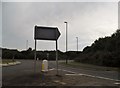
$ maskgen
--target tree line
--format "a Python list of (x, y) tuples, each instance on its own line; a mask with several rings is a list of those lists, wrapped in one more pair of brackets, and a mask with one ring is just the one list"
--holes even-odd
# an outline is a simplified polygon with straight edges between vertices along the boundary
[(107, 36), (103, 38), (100, 38), (94, 41), (94, 43), (90, 46), (85, 47), (83, 50), (83, 52), (78, 55), (76, 59), (75, 57), (75, 61), (79, 62), (92, 64), (106, 66), (116, 67), (120, 67), (120, 29), (117, 29), (119, 30), (115, 30), (117, 31), (110, 36)]
[[(33, 51), (31, 47), (27, 50), (19, 51), (16, 49), (12, 49), (2, 48), (2, 58), (5, 59), (14, 59), (12, 58), (17, 59), (34, 59), (34, 54), (35, 50), (33, 48)], [(51, 51), (50, 51), (44, 50), (46, 51), (36, 51), (37, 57), (38, 58), (41, 60), (46, 59), (52, 60), (56, 60), (56, 51), (55, 50)], [(67, 58), (71, 60), (72, 59), (75, 57), (76, 57), (76, 52), (74, 51), (63, 52), (59, 50), (58, 51), (58, 59), (61, 60), (65, 60)], [(48, 53), (49, 56), (47, 56)]]

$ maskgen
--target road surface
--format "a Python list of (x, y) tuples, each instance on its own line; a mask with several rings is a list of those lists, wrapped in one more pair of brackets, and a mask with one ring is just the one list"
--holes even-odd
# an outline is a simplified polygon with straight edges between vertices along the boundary
[[(85, 74), (89, 76), (90, 75), (91, 76), (95, 76), (99, 78), (99, 77), (101, 78), (104, 77), (102, 78), (107, 78), (111, 80), (120, 80), (120, 73), (117, 71), (99, 71), (89, 70), (81, 69), (70, 67), (64, 65), (64, 66), (60, 64), (59, 65), (59, 69), (61, 69), (65, 71), (66, 71), (77, 74)], [(56, 64), (56, 62), (54, 61), (49, 62), (50, 64), (50, 68), (55, 68)]]
[[(10, 84), (7, 82), (9, 82), (14, 79), (17, 78), (16, 80), (19, 80), (18, 77), (23, 77), (23, 75), (27, 75), (34, 74), (36, 71), (36, 73), (40, 73), (41, 71), (41, 61), (37, 60), (39, 61), (36, 61), (36, 68), (34, 71), (34, 60), (18, 60), (22, 63), (20, 65), (5, 67), (2, 68), (3, 85)], [(105, 78), (108, 78), (108, 80), (120, 80), (119, 78), (120, 73), (119, 73), (116, 71), (95, 71), (80, 69), (70, 67), (62, 66), (60, 63), (59, 65), (59, 70), (61, 70), (72, 73), (79, 74), (84, 74), (90, 76)], [(56, 67), (56, 62), (54, 61), (49, 61), (49, 69), (55, 69)]]

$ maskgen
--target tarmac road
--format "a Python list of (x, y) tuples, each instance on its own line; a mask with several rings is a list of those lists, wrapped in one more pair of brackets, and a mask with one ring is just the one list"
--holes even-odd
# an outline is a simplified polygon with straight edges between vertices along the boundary
[[(65, 71), (71, 72), (77, 74), (84, 74), (92, 77), (93, 76), (94, 77), (95, 76), (99, 78), (103, 78), (107, 79), (112, 80), (120, 81), (120, 73), (117, 71), (95, 71), (89, 70), (81, 69), (70, 67), (67, 66), (67, 67), (60, 64), (59, 65), (59, 69), (61, 69)], [(51, 68), (54, 68), (56, 65), (55, 61), (51, 61), (50, 63), (49, 61)]]
[[(34, 73), (34, 60), (16, 60), (21, 62), (21, 64), (12, 66), (2, 67), (2, 75), (4, 80), (4, 76), (6, 78), (11, 76), (14, 75), (18, 75), (27, 74), (31, 72), (32, 73)], [(41, 61), (36, 61), (36, 71), (40, 72), (41, 70)]]
[[(8, 84), (10, 83), (7, 83), (11, 81), (9, 80), (11, 80), (17, 77), (17, 78), (20, 77), (27, 75), (34, 74), (34, 60), (17, 60), (21, 62), (21, 64), (13, 66), (3, 67), (2, 70), (2, 81), (3, 85)], [(119, 73), (115, 71), (95, 71), (87, 70), (79, 69), (68, 67), (63, 66), (59, 64), (59, 69), (73, 73), (82, 74), (84, 74), (89, 75), (102, 77), (111, 79), (116, 80), (118, 80), (120, 77), (120, 73)], [(41, 61), (39, 60), (37, 61), (36, 62), (36, 71), (35, 69), (36, 73), (42, 72), (41, 71)], [(54, 61), (49, 61), (49, 67), (50, 69), (55, 68), (56, 68), (56, 62)]]

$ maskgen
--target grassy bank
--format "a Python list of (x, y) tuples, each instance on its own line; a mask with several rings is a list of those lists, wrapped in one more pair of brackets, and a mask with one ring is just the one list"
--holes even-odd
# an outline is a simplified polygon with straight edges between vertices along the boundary
[(120, 69), (119, 68), (111, 67), (98, 66), (89, 64), (85, 64), (78, 62), (71, 61), (71, 63), (70, 61), (67, 65), (65, 62), (61, 62), (59, 63), (65, 66), (70, 66), (70, 67), (84, 69), (89, 70), (102, 71), (120, 71)]

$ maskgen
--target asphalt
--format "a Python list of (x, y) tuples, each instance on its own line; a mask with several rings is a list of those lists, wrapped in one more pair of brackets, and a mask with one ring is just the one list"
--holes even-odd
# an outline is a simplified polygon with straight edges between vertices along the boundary
[[(32, 75), (33, 75), (37, 74), (38, 78), (40, 76), (38, 75), (41, 71), (41, 62), (40, 60), (36, 61), (36, 66), (34, 70), (34, 60), (17, 60), (21, 62), (21, 64), (13, 66), (3, 67), (2, 70), (2, 81), (3, 85), (5, 85), (10, 84), (8, 83), (12, 81), (10, 80), (15, 80), (12, 82), (16, 82), (14, 81), (19, 80), (20, 77), (24, 77), (25, 79), (25, 76)], [(116, 80), (120, 80), (120, 73), (119, 73), (116, 71), (95, 71), (80, 69), (73, 68), (69, 67), (63, 66), (59, 64), (58, 66), (59, 68), (59, 74), (61, 74), (60, 71), (61, 70), (72, 73), (79, 74), (83, 74), (89, 76), (99, 77), (104, 78), (108, 78), (109, 81), (111, 79)], [(49, 69), (56, 69), (56, 62), (54, 61), (49, 61)]]
[[(64, 65), (64, 66), (60, 64), (59, 65), (59, 69), (61, 69), (65, 71), (66, 71), (77, 74), (83, 74), (87, 76), (89, 76), (93, 77), (91, 76), (95, 77), (94, 76), (99, 78), (103, 78), (107, 79), (112, 80), (120, 81), (120, 73), (117, 71), (99, 71), (89, 70), (81, 69), (70, 67)], [(51, 68), (52, 68), (56, 67), (55, 61), (51, 61), (50, 63), (49, 61)]]

